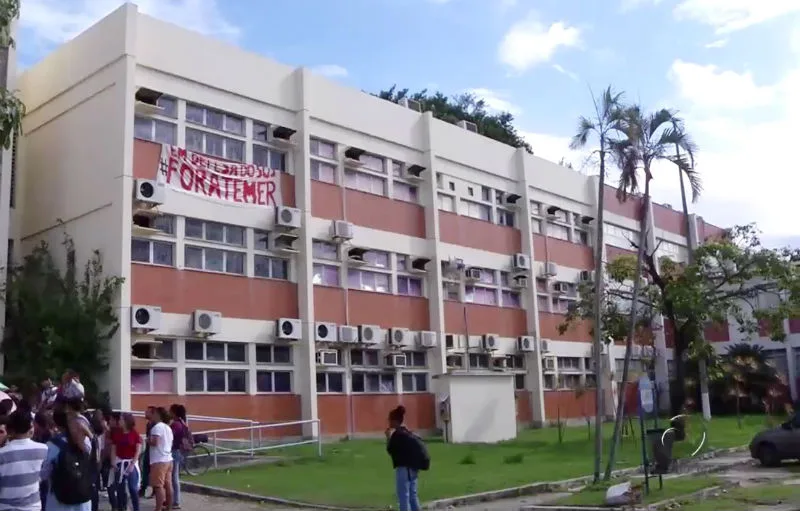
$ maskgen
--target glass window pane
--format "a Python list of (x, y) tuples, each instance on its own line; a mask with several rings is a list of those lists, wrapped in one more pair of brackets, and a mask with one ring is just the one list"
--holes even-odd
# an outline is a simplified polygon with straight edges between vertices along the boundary
[(270, 153), (270, 162), (269, 167), (274, 170), (282, 171), (282, 172), (286, 170), (286, 155), (278, 151), (272, 150)]
[(189, 128), (186, 128), (185, 132), (186, 144), (186, 148), (191, 151), (198, 152), (203, 152), (204, 148), (204, 139), (203, 132)]
[(152, 140), (153, 136), (152, 132), (153, 128), (153, 123), (151, 119), (148, 119), (139, 117), (135, 117), (134, 130), (134, 137), (146, 140)]
[(204, 133), (205, 143), (205, 153), (214, 156), (221, 157), (225, 158), (224, 147), (224, 137), (217, 135), (208, 133)]
[(206, 372), (207, 392), (226, 392), (226, 372), (221, 370), (207, 370)]
[(274, 374), (274, 388), (275, 392), (291, 392), (291, 372), (285, 371), (276, 371)]
[(224, 242), (224, 238), (225, 226), (222, 224), (214, 222), (205, 222), (205, 239), (209, 241), (220, 242)]
[(229, 343), (227, 346), (227, 360), (231, 362), (246, 362), (246, 345), (237, 343)]
[(204, 113), (205, 109), (198, 105), (187, 103), (186, 108), (186, 120), (197, 123), (202, 124), (204, 120)]
[(205, 389), (204, 385), (205, 383), (205, 376), (203, 370), (195, 369), (188, 369), (185, 371), (186, 381), (186, 392), (203, 392)]
[(328, 392), (340, 393), (344, 392), (344, 377), (343, 373), (327, 373), (328, 379)]
[(175, 385), (174, 370), (153, 370), (152, 372), (152, 391), (159, 393), (170, 393), (175, 392)]
[(317, 392), (322, 393), (327, 392), (327, 373), (316, 372), (316, 380)]
[(240, 275), (245, 273), (245, 254), (240, 252), (226, 252), (226, 267), (225, 271), (229, 273), (240, 274)]
[(225, 229), (226, 243), (239, 246), (245, 246), (245, 228), (240, 226), (232, 226), (228, 225)]
[(224, 251), (215, 249), (204, 249), (205, 257), (205, 262), (204, 269), (211, 271), (224, 271)]
[(174, 145), (176, 144), (176, 136), (177, 128), (174, 124), (158, 120), (155, 120), (155, 141), (165, 144)]
[(168, 266), (174, 266), (174, 244), (171, 243), (152, 241), (153, 249), (153, 263), (156, 264)]
[(175, 217), (170, 215), (160, 215), (154, 218), (153, 223), (154, 228), (161, 230), (164, 234), (175, 235)]
[(227, 391), (230, 392), (246, 392), (247, 386), (247, 371), (227, 371), (228, 386)]
[(203, 269), (203, 264), (202, 260), (203, 254), (203, 249), (196, 247), (189, 246), (185, 246), (184, 261), (184, 265), (186, 268), (199, 269)]
[(253, 144), (253, 164), (263, 167), (269, 167), (270, 164), (269, 149), (263, 146)]
[(223, 128), (223, 114), (214, 110), (206, 109), (206, 120), (205, 125), (212, 128), (220, 130), (224, 129)]
[(204, 348), (202, 342), (192, 341), (185, 341), (185, 356), (186, 360), (204, 360)]
[(150, 242), (145, 240), (131, 239), (131, 261), (139, 262), (150, 263)]
[(272, 376), (272, 372), (268, 371), (258, 371), (256, 380), (257, 386), (257, 392), (273, 392)]
[(177, 100), (171, 97), (162, 95), (157, 101), (157, 105), (163, 109), (159, 114), (166, 117), (177, 118)]
[(254, 275), (258, 277), (263, 277), (268, 278), (272, 275), (270, 274), (271, 262), (269, 257), (257, 254), (254, 257)]
[(225, 361), (225, 344), (218, 342), (209, 342), (205, 344), (206, 348), (206, 360), (213, 361)]
[(254, 122), (253, 125), (253, 136), (254, 140), (257, 140), (265, 142), (268, 140), (268, 126), (262, 123)]
[(202, 239), (203, 237), (203, 226), (204, 224), (202, 220), (191, 218), (185, 218), (185, 236), (193, 238)]
[(265, 345), (256, 345), (256, 363), (270, 363), (272, 359), (272, 353), (271, 346)]
[(292, 362), (291, 356), (292, 350), (291, 346), (275, 345), (273, 348), (273, 362), (277, 364), (290, 363)]
[(232, 133), (241, 135), (244, 134), (244, 120), (240, 117), (230, 115), (226, 113), (225, 120), (225, 130)]
[(245, 145), (243, 141), (231, 139), (225, 139), (225, 156), (226, 158), (234, 161), (243, 162), (244, 160)]
[(288, 261), (281, 259), (272, 259), (271, 264), (271, 277), (276, 279), (288, 280)]
[(131, 383), (131, 392), (151, 392), (151, 387), (150, 370), (144, 369), (131, 369), (130, 373)]

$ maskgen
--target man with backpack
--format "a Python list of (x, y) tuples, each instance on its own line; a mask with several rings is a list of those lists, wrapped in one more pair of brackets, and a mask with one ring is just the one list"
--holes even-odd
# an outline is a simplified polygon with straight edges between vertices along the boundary
[(24, 411), (18, 410), (11, 414), (7, 419), (6, 424), (8, 435), (8, 443), (0, 449), (0, 510), (27, 511), (41, 511), (41, 496), (39, 490), (39, 478), (42, 466), (47, 455), (48, 449), (44, 444), (35, 442), (31, 439), (32, 431), (32, 422), (30, 414)]
[(413, 433), (404, 426), (405, 408), (401, 405), (389, 412), (389, 427), (386, 431), (387, 445), (387, 451), (390, 455), (395, 473), (395, 481), (399, 511), (421, 511), (418, 495), (417, 486), (419, 471), (427, 471), (430, 467), (430, 458), (425, 445), (421, 438)]
[(42, 468), (42, 479), (48, 481), (48, 491), (45, 508), (49, 511), (90, 511), (96, 473), (96, 460), (97, 454), (96, 443), (93, 445), (83, 426), (79, 421), (69, 417), (67, 412), (63, 407), (53, 412), (53, 421), (59, 432), (47, 443), (47, 458)]

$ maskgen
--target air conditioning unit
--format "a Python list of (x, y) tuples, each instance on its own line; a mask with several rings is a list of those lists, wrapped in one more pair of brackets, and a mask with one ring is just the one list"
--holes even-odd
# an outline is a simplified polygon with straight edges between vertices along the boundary
[(297, 145), (290, 139), (296, 132), (296, 130), (287, 127), (281, 126), (275, 126), (272, 131), (272, 135), (270, 139), (271, 142), (277, 144), (287, 146), (293, 146)]
[(406, 354), (391, 354), (386, 356), (386, 365), (392, 367), (406, 367), (407, 365)]
[(411, 342), (412, 335), (409, 329), (403, 328), (389, 328), (389, 336), (388, 340), (390, 345), (397, 346), (409, 345)]
[(594, 272), (589, 270), (582, 270), (579, 275), (579, 281), (582, 282), (592, 282), (593, 280), (593, 276)]
[(348, 241), (353, 238), (353, 225), (349, 222), (341, 220), (334, 220), (331, 225), (331, 236), (334, 241), (341, 242)]
[(535, 337), (531, 336), (520, 336), (517, 340), (517, 351), (522, 352), (531, 352), (535, 351)]
[(469, 121), (463, 120), (459, 121), (458, 121), (457, 125), (461, 128), (474, 133), (478, 133), (478, 128), (477, 124), (474, 123)]
[(339, 341), (342, 343), (357, 343), (359, 339), (359, 331), (358, 327), (352, 326), (343, 325), (339, 327)]
[(479, 281), (481, 278), (481, 268), (466, 268), (464, 272), (466, 281)]
[(315, 326), (315, 340), (318, 342), (337, 342), (337, 326), (335, 323), (323, 322), (317, 322)]
[(427, 349), (434, 348), (437, 344), (437, 333), (432, 331), (422, 331), (418, 333), (417, 342), (418, 347)]
[(148, 331), (159, 330), (161, 323), (161, 307), (144, 305), (131, 305), (131, 328), (135, 330), (144, 331)]
[(538, 344), (539, 344), (540, 351), (543, 353), (548, 353), (549, 351), (549, 345), (548, 341), (544, 340), (540, 340)]
[(344, 162), (346, 166), (351, 167), (361, 167), (363, 164), (360, 159), (362, 155), (363, 155), (367, 152), (362, 149), (354, 147), (350, 147), (345, 150), (344, 155)]
[(197, 334), (211, 335), (220, 333), (221, 329), (222, 314), (220, 312), (204, 310), (194, 310), (192, 317), (193, 332)]
[(556, 263), (550, 262), (546, 262), (543, 267), (542, 272), (542, 276), (549, 278), (554, 277), (558, 274), (558, 267)]
[(276, 329), (276, 338), (288, 340), (299, 340), (302, 335), (301, 329), (302, 325), (300, 319), (288, 318), (282, 318), (277, 320)]
[(494, 351), (498, 349), (498, 336), (495, 334), (483, 334), (481, 341), (481, 345), (484, 350), (489, 351)]
[(446, 265), (447, 271), (452, 273), (461, 272), (465, 268), (465, 264), (463, 259), (457, 258), (452, 258), (447, 261)]
[(422, 174), (427, 169), (421, 165), (415, 164), (404, 167), (402, 177), (409, 181), (421, 181), (424, 179)]
[(526, 276), (517, 276), (512, 279), (512, 287), (519, 289), (527, 289), (529, 286), (529, 278)]
[(507, 358), (504, 356), (498, 356), (492, 357), (491, 364), (491, 369), (497, 371), (504, 371), (507, 367)]
[(300, 252), (294, 245), (298, 238), (299, 237), (291, 233), (276, 231), (268, 232), (267, 238), (269, 250), (275, 252), (281, 252), (289, 254), (296, 254)]
[(301, 227), (302, 223), (302, 219), (300, 210), (295, 208), (284, 206), (277, 206), (275, 214), (275, 225), (287, 229), (297, 229)]
[(373, 325), (362, 325), (358, 327), (359, 329), (359, 341), (364, 344), (374, 344), (378, 343), (381, 331), (380, 327)]
[(135, 96), (135, 112), (141, 115), (147, 116), (163, 114), (164, 108), (158, 105), (158, 101), (161, 97), (162, 93), (142, 87), (137, 89)]
[(399, 105), (417, 112), (422, 112), (422, 103), (416, 100), (411, 99), (407, 98), (401, 98), (398, 102)]
[(569, 292), (569, 284), (565, 282), (555, 282), (553, 285), (553, 289), (554, 293), (561, 294), (565, 294)]
[(449, 369), (455, 369), (463, 367), (463, 356), (455, 354), (456, 355), (446, 355), (446, 367)]
[(153, 206), (164, 204), (166, 196), (166, 186), (162, 183), (149, 179), (136, 179), (135, 184), (135, 199), (138, 203), (152, 207)]
[(511, 209), (515, 208), (519, 206), (519, 199), (521, 199), (520, 195), (512, 193), (509, 193), (504, 195), (502, 203), (506, 208), (511, 208)]
[(322, 366), (339, 366), (339, 355), (338, 351), (334, 350), (316, 350), (316, 364)]
[(555, 221), (559, 220), (558, 214), (557, 213), (562, 210), (559, 207), (555, 206), (550, 206), (546, 208), (546, 219), (550, 221)]
[(543, 371), (555, 371), (556, 367), (556, 357), (552, 356), (543, 357), (542, 361)]
[(364, 256), (368, 250), (362, 248), (356, 247), (351, 247), (347, 252), (347, 262), (351, 265), (363, 265), (367, 263)]
[(518, 253), (513, 256), (513, 269), (519, 271), (529, 271), (531, 266), (530, 262), (530, 258), (526, 254)]

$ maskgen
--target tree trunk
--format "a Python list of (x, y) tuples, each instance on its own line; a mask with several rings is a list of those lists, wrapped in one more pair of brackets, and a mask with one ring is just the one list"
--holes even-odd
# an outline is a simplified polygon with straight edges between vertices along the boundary
[(603, 444), (602, 430), (604, 411), (603, 377), (602, 364), (602, 348), (603, 344), (602, 331), (602, 315), (604, 284), (603, 258), (604, 244), (605, 163), (605, 153), (604, 149), (605, 141), (601, 136), (600, 163), (600, 172), (598, 198), (598, 211), (596, 223), (596, 234), (594, 260), (595, 271), (594, 280), (595, 287), (593, 357), (595, 371), (596, 397), (594, 455), (594, 483), (598, 482), (600, 478)]
[(637, 320), (637, 311), (642, 279), (641, 271), (647, 239), (650, 197), (650, 175), (649, 168), (645, 168), (645, 184), (640, 225), (640, 232), (637, 250), (637, 261), (629, 323), (629, 331), (626, 343), (621, 389), (618, 398), (612, 442), (604, 477), (606, 481), (610, 480), (614, 465), (616, 452), (619, 442), (624, 411), (625, 396), (632, 352), (632, 347), (635, 336), (635, 328)]

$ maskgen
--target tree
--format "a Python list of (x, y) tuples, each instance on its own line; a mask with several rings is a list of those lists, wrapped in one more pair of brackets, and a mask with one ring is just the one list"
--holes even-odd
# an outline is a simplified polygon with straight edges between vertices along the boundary
[(116, 298), (124, 278), (104, 276), (100, 254), (97, 250), (87, 262), (79, 279), (76, 272), (74, 243), (66, 235), (63, 244), (67, 255), (65, 272), (59, 268), (47, 244), (43, 242), (25, 257), (22, 264), (10, 270), (5, 291), (7, 321), (2, 349), (5, 359), (5, 379), (26, 389), (46, 377), (60, 376), (68, 367), (79, 373), (89, 398), (98, 397), (97, 379), (107, 368), (107, 355), (109, 343), (119, 328), (116, 303)]
[(610, 142), (610, 138), (620, 127), (622, 94), (615, 92), (609, 85), (597, 99), (593, 95), (594, 111), (590, 117), (580, 116), (577, 129), (569, 147), (574, 150), (586, 147), (590, 138), (597, 137), (599, 144), (599, 182), (594, 261), (595, 274), (594, 279), (598, 289), (597, 295), (598, 300), (595, 304), (593, 358), (597, 374), (595, 424), (594, 482), (599, 482), (602, 454), (602, 420), (604, 413), (602, 379), (599, 374), (601, 366), (601, 355), (603, 340), (599, 297), (601, 297), (604, 280), (602, 259), (604, 246), (604, 215), (606, 167), (606, 157)]
[[(687, 380), (686, 359), (713, 358), (713, 349), (704, 339), (703, 331), (706, 326), (720, 325), (730, 320), (747, 339), (764, 331), (774, 341), (784, 341), (786, 334), (783, 329), (783, 319), (800, 316), (800, 249), (769, 249), (762, 246), (754, 225), (730, 228), (724, 237), (709, 240), (694, 250), (691, 264), (681, 265), (666, 257), (656, 260), (655, 249), (642, 254), (642, 266), (631, 256), (621, 256), (606, 265), (610, 279), (620, 284), (602, 291), (604, 334), (616, 339), (624, 338), (631, 339), (633, 334), (651, 328), (654, 317), (660, 315), (673, 325), (675, 378), (678, 383), (672, 397), (671, 407), (673, 414), (681, 413), (686, 400), (686, 391), (682, 383)], [(568, 328), (577, 320), (593, 318), (593, 285), (583, 285), (580, 290), (580, 297), (568, 314), (560, 328)], [(630, 312), (631, 303), (638, 303), (636, 327), (632, 330), (624, 315)], [(624, 283), (636, 279), (640, 281), (641, 292), (638, 297)], [(640, 267), (647, 278), (641, 279)]]
[[(14, 92), (2, 87), (0, 91), (0, 146), (7, 150), (12, 146), (13, 139), (21, 133), (21, 122), (26, 112), (24, 105)], [(20, 5), (19, 0), (1, 0), (0, 5), (0, 48), (15, 48), (15, 42), (11, 33), (12, 24), (19, 16)]]
[(493, 113), (488, 110), (485, 101), (470, 93), (465, 93), (449, 98), (439, 91), (431, 93), (427, 89), (411, 94), (408, 89), (399, 89), (394, 85), (387, 90), (380, 91), (376, 96), (383, 99), (397, 103), (405, 97), (421, 103), (423, 111), (431, 111), (435, 118), (454, 124), (463, 120), (475, 123), (480, 134), (517, 148), (525, 148), (527, 152), (533, 154), (531, 146), (519, 133), (513, 124), (514, 117), (510, 112)]

